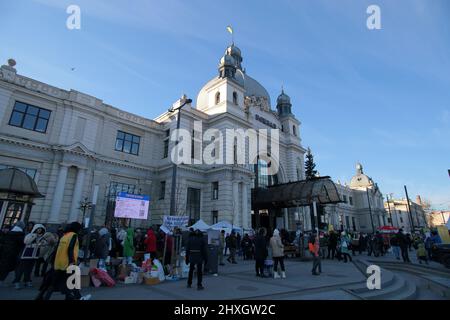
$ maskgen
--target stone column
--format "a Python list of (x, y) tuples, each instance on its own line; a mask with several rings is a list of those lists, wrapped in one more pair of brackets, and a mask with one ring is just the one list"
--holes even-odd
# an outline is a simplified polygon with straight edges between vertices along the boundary
[(288, 209), (286, 208), (283, 209), (284, 213), (284, 229), (287, 230), (288, 230), (289, 226), (289, 222), (288, 218), (289, 220), (288, 213)]
[(50, 223), (60, 223), (59, 218), (61, 206), (64, 194), (65, 187), (68, 170), (69, 166), (65, 164), (61, 164), (59, 170), (56, 186), (53, 194), (53, 198), (51, 208), (49, 220)]
[(233, 226), (237, 226), (239, 223), (238, 224), (239, 204), (239, 186), (238, 182), (233, 182), (232, 190), (233, 200), (233, 220), (232, 222)]
[(83, 189), (85, 174), (86, 170), (83, 168), (78, 167), (77, 170), (76, 182), (75, 183), (72, 199), (69, 215), (69, 220), (68, 222), (78, 221), (78, 220), (80, 209), (79, 210), (80, 205), (81, 197)]
[(248, 208), (248, 188), (247, 190), (248, 185), (245, 183), (243, 183), (242, 186), (242, 228), (248, 228), (249, 211)]

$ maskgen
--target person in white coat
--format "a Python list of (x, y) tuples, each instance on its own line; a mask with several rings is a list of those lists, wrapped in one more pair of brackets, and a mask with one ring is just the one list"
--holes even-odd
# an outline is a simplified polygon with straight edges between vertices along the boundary
[(275, 229), (272, 237), (270, 240), (270, 244), (272, 251), (272, 256), (274, 263), (274, 277), (275, 279), (280, 278), (280, 275), (278, 271), (278, 264), (280, 264), (281, 270), (281, 278), (286, 278), (284, 262), (284, 246), (281, 240), (281, 238), (278, 230), (276, 229)]

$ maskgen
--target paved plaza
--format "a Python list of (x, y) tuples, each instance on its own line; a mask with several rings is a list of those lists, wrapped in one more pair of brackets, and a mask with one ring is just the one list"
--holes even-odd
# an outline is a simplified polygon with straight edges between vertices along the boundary
[[(356, 255), (353, 263), (346, 263), (335, 260), (322, 260), (323, 273), (319, 276), (311, 276), (311, 270), (312, 262), (298, 259), (286, 259), (286, 279), (256, 278), (254, 270), (254, 261), (245, 261), (239, 260), (237, 265), (228, 264), (219, 268), (219, 276), (209, 275), (204, 277), (205, 291), (199, 291), (195, 289), (195, 281), (192, 289), (187, 288), (185, 279), (178, 281), (166, 281), (157, 285), (127, 285), (119, 283), (113, 288), (102, 287), (98, 288), (86, 288), (82, 290), (83, 294), (91, 293), (93, 300), (192, 300), (267, 299), (296, 300), (346, 300), (379, 299), (449, 299), (445, 294), (445, 287), (449, 287), (450, 275), (449, 270), (436, 263), (432, 263), (426, 269), (413, 260), (412, 266), (417, 269), (413, 273), (402, 270), (390, 271), (385, 266), (402, 268), (403, 263), (397, 261), (391, 256), (376, 258), (365, 255)], [(32, 300), (36, 295), (40, 279), (34, 279), (34, 288), (15, 290), (12, 286), (0, 288), (0, 299), (25, 300)], [(377, 263), (382, 267), (382, 290), (369, 291), (366, 286), (366, 278), (363, 273), (365, 265)], [(64, 299), (61, 294), (54, 294), (53, 299), (58, 300)], [(431, 283), (440, 290), (432, 290)], [(6, 282), (12, 282), (12, 273)], [(424, 282), (428, 276), (430, 281)]]

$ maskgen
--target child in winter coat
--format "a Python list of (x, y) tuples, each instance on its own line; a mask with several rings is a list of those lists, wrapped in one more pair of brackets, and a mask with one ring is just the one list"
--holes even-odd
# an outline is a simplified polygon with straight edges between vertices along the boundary
[(428, 265), (427, 251), (423, 242), (419, 242), (421, 243), (418, 243), (416, 252), (417, 256), (418, 259), (420, 264), (422, 264), (422, 261), (426, 261), (424, 262)]

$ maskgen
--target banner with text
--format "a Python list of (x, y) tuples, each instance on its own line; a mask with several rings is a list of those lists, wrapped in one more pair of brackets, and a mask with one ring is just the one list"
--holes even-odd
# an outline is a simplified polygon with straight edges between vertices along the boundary
[(187, 216), (164, 216), (163, 225), (168, 228), (168, 229), (173, 230), (173, 228), (178, 227), (180, 228), (188, 225), (189, 219), (189, 217)]
[(123, 218), (140, 219), (147, 220), (148, 216), (150, 197), (147, 195), (141, 195), (129, 194), (125, 192), (120, 192), (116, 199), (116, 204), (114, 213), (114, 217), (119, 218)]

